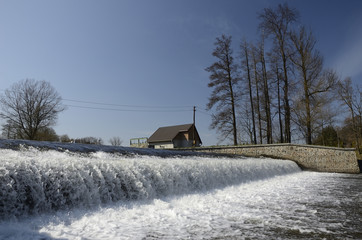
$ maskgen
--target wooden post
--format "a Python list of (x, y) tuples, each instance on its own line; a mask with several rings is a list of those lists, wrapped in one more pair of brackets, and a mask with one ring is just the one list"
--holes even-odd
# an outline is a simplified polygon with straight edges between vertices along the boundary
[(195, 147), (196, 146), (195, 137), (195, 118), (196, 106), (194, 106), (193, 109), (193, 137), (192, 146)]

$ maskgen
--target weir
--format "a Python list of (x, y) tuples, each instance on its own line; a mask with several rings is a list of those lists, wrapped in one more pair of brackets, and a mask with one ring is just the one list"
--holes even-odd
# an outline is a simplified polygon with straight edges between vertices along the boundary
[(360, 169), (358, 163), (355, 149), (351, 148), (341, 148), (307, 145), (290, 144), (278, 144), (256, 145), (234, 146), (206, 147), (181, 149), (185, 151), (212, 153), (216, 153), (240, 155), (255, 157), (260, 157), (265, 156), (273, 158), (293, 160), (294, 161), (305, 170), (309, 170), (323, 172), (350, 173), (360, 173)]
[(202, 192), (248, 182), (301, 171), (297, 164), (291, 161), (268, 159), (236, 158), (185, 156), (176, 155), (172, 157), (129, 155), (115, 153), (93, 152), (89, 153), (38, 149), (33, 147), (14, 149), (0, 149), (0, 219), (14, 218), (45, 213), (50, 213), (60, 210), (67, 211), (74, 208), (83, 208), (88, 209), (116, 202), (127, 202), (137, 200), (148, 200), (170, 196)]

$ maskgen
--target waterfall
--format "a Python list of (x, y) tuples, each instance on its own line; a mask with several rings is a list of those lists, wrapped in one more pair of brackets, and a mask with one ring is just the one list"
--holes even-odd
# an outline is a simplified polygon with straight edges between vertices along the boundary
[(162, 157), (158, 156), (136, 155), (126, 156), (121, 154), (101, 152), (79, 153), (66, 151), (44, 150), (31, 147), (18, 150), (0, 149), (0, 219), (45, 213), (61, 210), (69, 210), (73, 208), (90, 208), (121, 201), (144, 200), (176, 195), (206, 191), (231, 185), (268, 178), (279, 175), (301, 171), (295, 162), (284, 160), (247, 158), (238, 158), (187, 156)]

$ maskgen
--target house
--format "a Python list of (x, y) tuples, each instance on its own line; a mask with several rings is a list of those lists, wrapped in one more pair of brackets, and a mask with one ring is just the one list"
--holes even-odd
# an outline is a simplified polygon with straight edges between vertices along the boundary
[[(175, 148), (190, 147), (194, 146), (199, 147), (202, 143), (201, 139), (196, 129), (193, 124), (186, 124), (182, 125), (170, 126), (160, 128), (155, 131), (148, 140), (149, 147), (157, 149), (164, 148)], [(193, 146), (193, 140), (195, 144)]]

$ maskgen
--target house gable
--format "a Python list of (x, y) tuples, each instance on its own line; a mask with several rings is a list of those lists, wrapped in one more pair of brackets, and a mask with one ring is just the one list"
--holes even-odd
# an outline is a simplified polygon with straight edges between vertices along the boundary
[[(193, 124), (186, 124), (182, 125), (178, 125), (174, 126), (162, 127), (156, 130), (156, 131), (148, 140), (149, 145), (158, 148), (171, 148), (188, 147), (192, 147), (193, 135)], [(195, 127), (195, 138), (196, 146), (200, 146), (202, 142), (197, 131)]]

